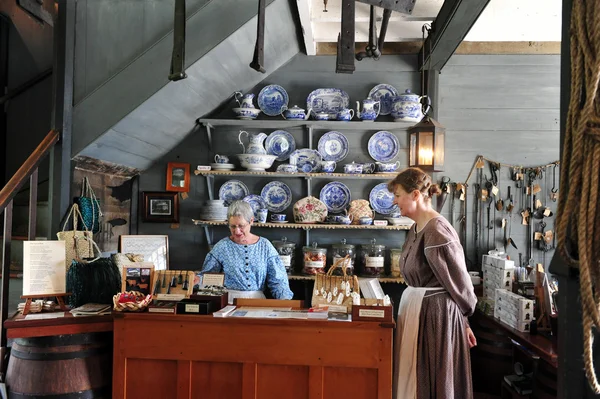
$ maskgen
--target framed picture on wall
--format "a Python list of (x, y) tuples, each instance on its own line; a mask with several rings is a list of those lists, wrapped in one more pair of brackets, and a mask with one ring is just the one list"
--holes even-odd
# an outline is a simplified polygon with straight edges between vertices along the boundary
[(151, 262), (154, 266), (154, 270), (165, 270), (169, 269), (169, 256), (168, 235), (121, 235), (119, 242), (119, 252), (125, 254), (127, 253), (143, 255), (145, 262)]
[(133, 291), (141, 292), (146, 295), (153, 293), (153, 287), (152, 285), (154, 280), (153, 276), (154, 272), (154, 264), (151, 262), (139, 262), (123, 266), (122, 285), (122, 292)]
[(179, 202), (178, 193), (162, 192), (143, 192), (142, 195), (142, 218), (144, 222), (173, 223), (179, 223)]
[(183, 192), (189, 192), (190, 180), (190, 163), (181, 163), (169, 162), (167, 166), (166, 191)]

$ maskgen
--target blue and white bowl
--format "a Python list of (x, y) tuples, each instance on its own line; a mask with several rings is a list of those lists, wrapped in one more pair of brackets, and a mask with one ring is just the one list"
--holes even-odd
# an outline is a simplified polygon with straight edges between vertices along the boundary
[(241, 166), (245, 168), (249, 171), (264, 171), (272, 166), (273, 163), (277, 157), (276, 155), (254, 154), (238, 154), (237, 156), (240, 161)]
[(238, 119), (247, 120), (254, 120), (260, 114), (261, 110), (257, 108), (233, 108), (233, 111)]
[(276, 171), (282, 173), (295, 173), (299, 170), (298, 169), (296, 165), (286, 164), (281, 164), (277, 167)]

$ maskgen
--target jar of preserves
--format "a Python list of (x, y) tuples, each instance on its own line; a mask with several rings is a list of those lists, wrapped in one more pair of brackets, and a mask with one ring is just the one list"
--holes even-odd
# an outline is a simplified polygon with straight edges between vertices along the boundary
[(404, 282), (401, 273), (400, 265), (400, 261), (402, 253), (402, 249), (400, 248), (394, 248), (390, 249), (390, 261), (391, 259), (390, 273), (391, 277), (398, 277), (402, 278), (402, 282)]
[[(333, 273), (335, 275), (342, 275), (343, 273), (342, 269), (345, 263), (346, 269), (346, 274), (350, 275), (354, 274), (354, 268), (356, 256), (356, 252), (355, 245), (350, 244), (346, 244), (346, 239), (342, 239), (339, 244), (333, 244), (331, 248), (332, 265), (338, 263), (339, 268), (336, 268)], [(347, 256), (349, 258), (345, 261), (340, 261)]]
[(278, 253), (281, 260), (286, 270), (287, 274), (292, 274), (295, 270), (295, 253), (296, 243), (287, 241), (287, 237), (282, 237), (282, 239), (278, 241), (273, 241), (272, 243)]
[(313, 242), (312, 246), (307, 246), (303, 247), (303, 274), (313, 275), (325, 273), (326, 260), (326, 256), (327, 252), (326, 248), (321, 248), (317, 247), (317, 242)]
[(363, 269), (363, 273), (365, 276), (376, 277), (383, 275), (384, 273), (385, 245), (377, 245), (375, 239), (372, 239), (370, 245), (363, 246), (362, 257)]

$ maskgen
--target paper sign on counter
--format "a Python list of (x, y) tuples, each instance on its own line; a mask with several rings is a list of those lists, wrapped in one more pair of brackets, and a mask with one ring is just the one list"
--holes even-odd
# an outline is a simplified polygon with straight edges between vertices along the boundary
[(65, 241), (24, 241), (23, 246), (23, 295), (52, 295), (66, 292)]

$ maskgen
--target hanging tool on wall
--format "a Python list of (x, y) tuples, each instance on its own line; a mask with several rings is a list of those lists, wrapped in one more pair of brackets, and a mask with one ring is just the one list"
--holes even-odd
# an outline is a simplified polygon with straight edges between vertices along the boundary
[(341, 25), (341, 31), (338, 36), (336, 66), (336, 73), (353, 73), (355, 69), (354, 61), (355, 41), (355, 0), (342, 0)]
[(176, 81), (187, 78), (185, 71), (185, 42), (186, 20), (186, 0), (175, 0), (174, 19), (174, 40), (170, 72), (168, 79), (172, 81)]
[(441, 194), (439, 194), (436, 200), (436, 208), (437, 212), (441, 212), (449, 194), (451, 188), (450, 187), (450, 178), (446, 176), (443, 176), (440, 184)]
[(264, 68), (264, 26), (265, 22), (266, 0), (258, 0), (258, 14), (257, 31), (257, 35), (254, 54), (252, 62), (249, 65), (251, 68), (259, 72), (264, 73), (267, 71)]
[(365, 58), (372, 58), (378, 60), (381, 54), (381, 52), (378, 46), (377, 32), (376, 17), (375, 6), (371, 5), (370, 8), (369, 36), (369, 40), (364, 52), (360, 52), (356, 54), (356, 60), (360, 61)]

